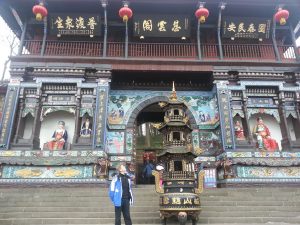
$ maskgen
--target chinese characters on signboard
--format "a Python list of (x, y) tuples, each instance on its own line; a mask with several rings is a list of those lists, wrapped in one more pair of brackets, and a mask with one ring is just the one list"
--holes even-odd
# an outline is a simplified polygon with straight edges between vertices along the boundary
[(270, 35), (270, 28), (271, 20), (256, 18), (244, 18), (232, 17), (228, 17), (224, 19), (223, 24), (223, 29), (222, 36), (226, 38), (243, 38), (264, 39), (268, 39)]
[(190, 37), (190, 20), (188, 16), (176, 15), (138, 15), (134, 17), (134, 36), (155, 37)]
[(100, 36), (101, 32), (101, 24), (99, 15), (79, 15), (69, 14), (65, 13), (67, 14), (57, 14), (51, 15), (50, 20), (50, 31), (51, 33), (59, 36), (64, 35), (81, 35), (96, 36)]

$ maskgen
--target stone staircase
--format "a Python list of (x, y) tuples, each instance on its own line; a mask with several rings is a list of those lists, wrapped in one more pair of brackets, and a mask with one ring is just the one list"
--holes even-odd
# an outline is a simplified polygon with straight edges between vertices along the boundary
[[(90, 224), (114, 225), (114, 210), (108, 197), (108, 188), (98, 187), (38, 187), (40, 188), (16, 187), (12, 188), (2, 187), (0, 190), (0, 225), (32, 225), (53, 224), (57, 225), (70, 224), (92, 225)], [(206, 190), (201, 196), (202, 211), (198, 224), (290, 224), (300, 224), (300, 188), (283, 188), (265, 187), (263, 188), (244, 188), (216, 189)], [(135, 204), (131, 209), (131, 213), (134, 225), (139, 224), (160, 224), (158, 202), (158, 196), (154, 190), (154, 186), (139, 186), (134, 189)], [(175, 220), (167, 224), (176, 224)]]

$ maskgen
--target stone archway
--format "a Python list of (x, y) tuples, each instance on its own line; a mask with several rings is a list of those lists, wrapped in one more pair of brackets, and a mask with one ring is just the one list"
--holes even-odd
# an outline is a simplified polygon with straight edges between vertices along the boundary
[[(134, 128), (134, 124), (137, 117), (140, 112), (145, 108), (150, 105), (161, 102), (168, 102), (169, 100), (170, 99), (166, 96), (155, 96), (155, 97), (148, 99), (142, 102), (136, 107), (133, 109), (126, 124), (126, 129), (129, 129)], [(190, 124), (192, 129), (197, 129), (198, 127), (194, 116), (188, 106), (186, 105), (187, 106), (187, 110), (186, 113), (190, 120)]]
[[(156, 151), (161, 149), (162, 146), (157, 146), (156, 144), (152, 145), (153, 143), (157, 143), (157, 140), (161, 140), (156, 138), (156, 142), (148, 142), (150, 147), (151, 148), (144, 147), (147, 145), (142, 145), (137, 143), (141, 143), (141, 138), (145, 138), (138, 135), (139, 131), (141, 127), (140, 122), (141, 115), (144, 117), (146, 109), (146, 113), (150, 113), (147, 111), (150, 107), (152, 110), (153, 105), (157, 104), (157, 106), (159, 102), (168, 102), (169, 98), (166, 96), (153, 96), (153, 97), (146, 99), (138, 104), (133, 108), (132, 108), (126, 123), (126, 132), (135, 130), (135, 137), (133, 141), (132, 140), (132, 145), (136, 147), (132, 149), (133, 162), (136, 176), (136, 180), (138, 184), (143, 184), (145, 183), (142, 177), (143, 173), (143, 169), (146, 161), (143, 155), (152, 152), (155, 154)], [(190, 125), (192, 129), (198, 129), (195, 117), (186, 104), (187, 109), (186, 114), (190, 121)], [(152, 114), (158, 113), (162, 113), (162, 123), (163, 119), (163, 115), (162, 111), (158, 112), (159, 111), (158, 107), (154, 106), (156, 109), (154, 113), (154, 111), (150, 112)], [(148, 124), (154, 122), (159, 122), (157, 121), (153, 121), (153, 115), (150, 120), (145, 119), (144, 124), (146, 120)], [(154, 140), (155, 136), (151, 136), (151, 140)], [(160, 136), (156, 134), (156, 137)], [(137, 141), (139, 137), (139, 142)]]

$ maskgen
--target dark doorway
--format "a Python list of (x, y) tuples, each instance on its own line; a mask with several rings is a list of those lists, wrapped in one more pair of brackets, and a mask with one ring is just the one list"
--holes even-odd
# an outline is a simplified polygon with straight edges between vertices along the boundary
[(157, 103), (150, 105), (142, 110), (137, 117), (136, 122), (136, 168), (136, 184), (154, 184), (154, 178), (152, 175), (149, 179), (148, 175), (149, 168), (155, 169), (156, 163), (156, 155), (157, 151), (161, 150), (163, 146), (163, 137), (161, 133), (153, 126), (157, 123), (163, 123), (164, 113), (158, 104)]

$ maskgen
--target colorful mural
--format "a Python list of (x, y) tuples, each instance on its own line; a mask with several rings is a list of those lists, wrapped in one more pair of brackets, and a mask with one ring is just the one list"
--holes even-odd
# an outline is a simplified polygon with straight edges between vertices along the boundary
[(111, 95), (109, 98), (109, 103), (108, 118), (108, 122), (111, 124), (123, 124), (124, 120), (125, 113), (130, 109), (135, 102), (140, 101), (143, 97), (139, 95), (134, 96), (122, 95)]
[[(142, 102), (157, 96), (169, 96), (170, 92), (166, 91), (162, 92), (128, 91), (111, 91), (109, 99), (108, 114), (108, 121), (109, 125), (124, 125), (127, 121), (130, 116), (131, 112)], [(218, 126), (219, 122), (219, 115), (217, 103), (217, 99), (216, 95), (212, 92), (182, 92), (178, 91), (177, 94), (180, 100), (184, 101), (189, 109), (192, 113), (195, 118), (196, 122), (200, 127), (200, 129), (214, 129)]]
[(204, 150), (204, 152), (208, 152), (212, 153), (215, 152), (221, 148), (221, 142), (220, 131), (218, 130), (214, 132), (212, 131), (203, 131), (199, 132), (200, 138), (200, 148)]
[(131, 156), (111, 156), (110, 159), (111, 162), (117, 162), (118, 164), (118, 161), (129, 162), (133, 159), (132, 158)]
[(192, 108), (196, 113), (197, 117), (195, 118), (199, 125), (200, 125), (200, 129), (214, 129), (219, 123), (219, 115), (217, 103), (217, 99), (216, 95), (212, 95), (206, 96), (184, 96), (180, 97), (187, 103), (187, 106)]
[(200, 148), (199, 137), (199, 130), (197, 129), (198, 130), (193, 130), (192, 133), (192, 141), (194, 149)]
[(105, 155), (106, 154), (102, 151), (88, 151), (84, 150), (80, 151), (70, 151), (72, 150), (66, 151), (55, 151), (45, 150), (41, 151), (33, 150), (24, 151), (18, 150), (10, 150), (6, 151), (0, 151), (0, 157), (22, 157), (23, 159), (27, 157), (57, 157), (62, 158), (70, 156), (72, 157), (87, 156), (95, 156), (104, 157)]
[(114, 131), (112, 132), (107, 132), (106, 141), (106, 152), (112, 154), (120, 154), (124, 153), (124, 132)]
[(51, 166), (46, 167), (36, 166), (37, 167), (30, 166), (32, 167), (22, 166), (3, 166), (2, 178), (12, 178), (16, 179), (21, 178), (23, 179), (28, 178), (32, 179), (49, 178), (92, 178), (93, 166), (78, 166), (56, 167), (49, 167)]
[(129, 154), (131, 154), (133, 149), (133, 129), (129, 129), (128, 131), (127, 129), (126, 138), (126, 152)]
[(238, 166), (237, 169), (237, 173), (238, 177), (242, 178), (300, 178), (300, 168), (298, 167), (258, 167), (242, 166)]

